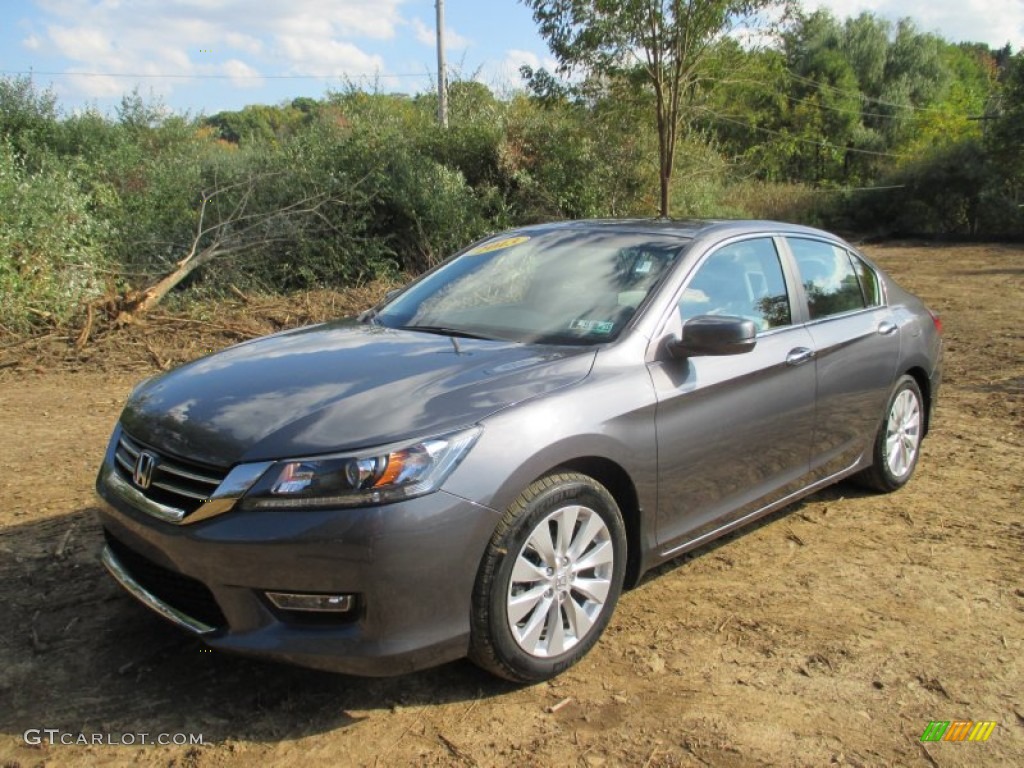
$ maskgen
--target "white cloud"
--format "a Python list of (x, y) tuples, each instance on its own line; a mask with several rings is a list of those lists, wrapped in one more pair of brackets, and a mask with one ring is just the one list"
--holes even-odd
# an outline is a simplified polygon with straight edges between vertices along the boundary
[(230, 59), (222, 65), (222, 71), (230, 77), (232, 84), (237, 87), (248, 88), (259, 87), (264, 84), (259, 72), (247, 64), (237, 59)]
[(362, 0), (294, 0), (284, 3), (274, 0), (259, 0), (255, 2), (235, 1), (241, 14), (258, 17), (245, 24), (274, 34), (279, 30), (289, 35), (308, 35), (314, 39), (330, 35), (341, 37), (364, 37), (377, 40), (388, 40), (394, 38), (396, 28), (401, 21), (398, 9), (403, 0), (376, 0), (369, 2)]
[(277, 39), (283, 54), (292, 64), (292, 71), (324, 77), (357, 76), (372, 74), (383, 70), (384, 64), (381, 57), (367, 54), (353, 44), (326, 38), (315, 39), (287, 36), (282, 36)]
[(225, 35), (225, 42), (231, 48), (243, 51), (252, 55), (260, 55), (264, 50), (264, 46), (263, 41), (258, 38), (248, 35), (235, 32), (230, 32)]
[[(436, 46), (436, 26), (429, 26), (418, 18), (413, 18), (411, 22), (416, 39), (423, 45), (434, 47)], [(468, 48), (470, 44), (470, 40), (454, 31), (452, 28), (446, 25), (445, 45), (448, 50), (459, 50)]]
[[(108, 98), (120, 96), (126, 92), (125, 82), (118, 78), (106, 76), (98, 76), (92, 73), (73, 74), (67, 81), (73, 90), (90, 98)], [(85, 72), (79, 69), (72, 71)]]
[(521, 88), (524, 84), (519, 69), (525, 65), (535, 70), (543, 68), (553, 73), (557, 67), (557, 61), (549, 57), (542, 57), (530, 51), (518, 49), (507, 49), (502, 59), (496, 63), (491, 62), (482, 67), (476, 79), (486, 84), (498, 93), (503, 93)]
[(508, 49), (501, 66), (512, 67), (518, 76), (518, 70), (520, 66), (527, 65), (536, 70), (541, 67), (541, 60), (539, 56), (529, 51), (514, 49)]
[(319, 77), (358, 77), (385, 72), (383, 59), (364, 50), (358, 42), (390, 40), (395, 36), (397, 27), (406, 25), (399, 12), (404, 0), (287, 0), (62, 0), (36, 0), (45, 17), (46, 35), (32, 35), (23, 40), (24, 47), (68, 59), (67, 70), (84, 73), (69, 82), (76, 91), (88, 97), (102, 97), (120, 94), (131, 87), (131, 79), (85, 76), (85, 72), (147, 75), (146, 86), (164, 94), (189, 81), (181, 76), (216, 73), (229, 75), (237, 86), (264, 82), (250, 78), (260, 70)]
[(824, 6), (840, 19), (858, 15), (865, 10), (893, 21), (909, 16), (922, 32), (935, 32), (954, 42), (982, 42), (997, 48), (1009, 42), (1016, 51), (1024, 48), (1024, 2), (1020, 0), (805, 0), (805, 8), (809, 10)]
[(52, 26), (48, 28), (48, 35), (57, 47), (61, 54), (76, 61), (86, 62), (101, 61), (107, 62), (115, 58), (109, 34), (101, 29), (86, 27), (74, 27)]

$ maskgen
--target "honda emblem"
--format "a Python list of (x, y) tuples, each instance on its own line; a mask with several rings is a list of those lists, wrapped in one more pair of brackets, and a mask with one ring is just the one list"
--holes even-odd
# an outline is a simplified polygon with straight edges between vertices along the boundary
[(144, 450), (139, 453), (135, 463), (132, 478), (135, 485), (144, 490), (149, 488), (151, 484), (154, 471), (158, 462), (158, 458), (155, 454)]

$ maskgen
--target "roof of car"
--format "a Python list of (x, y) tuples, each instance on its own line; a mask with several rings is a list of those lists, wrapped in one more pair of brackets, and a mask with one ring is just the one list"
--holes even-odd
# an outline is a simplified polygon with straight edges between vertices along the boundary
[(716, 233), (721, 235), (777, 232), (782, 233), (804, 234), (839, 239), (834, 235), (825, 231), (801, 225), (769, 220), (697, 219), (673, 219), (661, 218), (647, 219), (634, 218), (630, 219), (590, 219), (570, 220), (536, 225), (520, 228), (525, 230), (536, 229), (609, 229), (656, 233), (669, 233), (692, 239), (704, 234)]

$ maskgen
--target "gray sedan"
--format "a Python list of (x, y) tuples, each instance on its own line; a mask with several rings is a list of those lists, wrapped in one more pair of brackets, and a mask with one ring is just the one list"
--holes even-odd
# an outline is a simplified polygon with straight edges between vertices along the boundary
[(913, 475), (940, 386), (942, 346), (940, 319), (849, 244), (823, 231), (774, 222), (656, 221), (567, 222), (516, 229), (474, 244), (357, 318), (294, 330), (235, 346), (145, 382), (133, 392), (114, 431), (97, 480), (108, 570), (140, 602), (219, 649), (356, 674), (394, 675), (466, 656), (497, 675), (525, 683), (555, 676), (585, 655), (607, 626), (620, 593), (650, 568), (850, 475), (880, 491), (897, 491)]

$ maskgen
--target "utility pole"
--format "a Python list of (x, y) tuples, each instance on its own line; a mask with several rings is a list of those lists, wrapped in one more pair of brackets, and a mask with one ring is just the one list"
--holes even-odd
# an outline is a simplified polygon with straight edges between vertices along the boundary
[(438, 121), (442, 128), (448, 128), (447, 83), (444, 38), (444, 0), (435, 0), (437, 37), (437, 51), (438, 73), (437, 81), (438, 95)]

